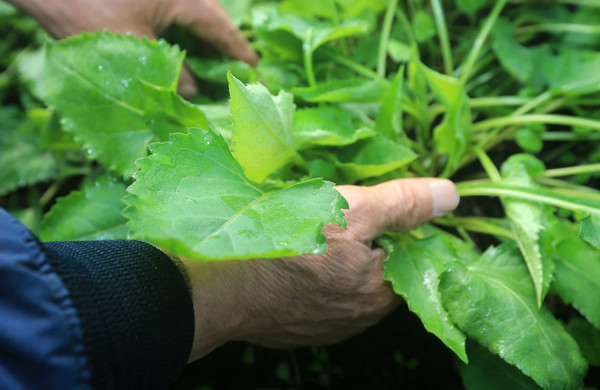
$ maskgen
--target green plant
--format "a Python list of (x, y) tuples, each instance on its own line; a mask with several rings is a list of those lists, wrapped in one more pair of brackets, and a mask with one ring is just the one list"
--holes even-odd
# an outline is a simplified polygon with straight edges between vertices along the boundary
[[(344, 224), (341, 211), (346, 205), (330, 182), (371, 184), (399, 177), (438, 176), (456, 179), (463, 204), (459, 211), (407, 234), (388, 234), (378, 241), (389, 252), (385, 276), (425, 325), (464, 362), (460, 369), (466, 388), (489, 388), (489, 381), (503, 388), (580, 388), (589, 364), (599, 364), (597, 343), (600, 326), (600, 192), (598, 188), (600, 112), (594, 107), (599, 101), (600, 41), (594, 2), (560, 1), (541, 12), (535, 2), (508, 5), (506, 1), (459, 1), (452, 7), (438, 0), (409, 2), (332, 0), (326, 3), (286, 0), (278, 4), (258, 2), (239, 14), (248, 15), (253, 41), (263, 60), (257, 69), (220, 58), (190, 57), (189, 64), (207, 88), (229, 89), (231, 113), (215, 91), (189, 104), (175, 93), (184, 53), (163, 41), (153, 42), (105, 33), (88, 34), (47, 45), (43, 54), (29, 53), (16, 65), (29, 86), (27, 117), (0, 138), (1, 147), (33, 148), (30, 154), (7, 157), (1, 189), (10, 207), (17, 187), (52, 178), (57, 179), (41, 196), (31, 187), (29, 204), (37, 215), (71, 177), (85, 175), (84, 187), (58, 200), (36, 229), (35, 217), (28, 220), (42, 239), (97, 239), (130, 237), (145, 240), (174, 252), (202, 259), (277, 257), (326, 250), (320, 228), (327, 223)], [(22, 114), (4, 107), (0, 113), (4, 124)]]

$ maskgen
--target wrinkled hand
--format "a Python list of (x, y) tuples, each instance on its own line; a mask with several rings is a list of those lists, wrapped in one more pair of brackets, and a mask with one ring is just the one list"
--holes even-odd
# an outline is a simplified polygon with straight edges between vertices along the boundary
[(384, 183), (372, 187), (342, 186), (336, 187), (349, 203), (350, 209), (344, 214), (348, 224), (347, 230), (335, 225), (324, 226), (328, 247), (327, 253), (319, 255), (306, 255), (288, 258), (206, 263), (185, 260), (194, 290), (194, 301), (196, 313), (196, 336), (190, 361), (197, 359), (216, 347), (230, 340), (242, 340), (269, 347), (287, 347), (325, 345), (341, 341), (375, 324), (397, 306), (399, 301), (388, 282), (384, 282), (382, 261), (387, 257), (382, 248), (372, 248), (372, 241), (387, 231), (407, 231), (454, 209), (460, 200), (452, 182), (439, 179), (403, 179)]
[[(234, 24), (218, 0), (8, 0), (34, 17), (53, 36), (58, 39), (85, 31), (107, 30), (124, 34), (129, 33), (139, 37), (146, 36), (152, 39), (172, 23), (189, 29), (201, 39), (212, 44), (231, 58), (247, 62), (252, 65), (256, 65), (258, 61), (257, 55)], [(185, 97), (189, 97), (195, 93), (196, 89), (193, 77), (187, 69), (183, 69), (180, 77), (179, 92)]]

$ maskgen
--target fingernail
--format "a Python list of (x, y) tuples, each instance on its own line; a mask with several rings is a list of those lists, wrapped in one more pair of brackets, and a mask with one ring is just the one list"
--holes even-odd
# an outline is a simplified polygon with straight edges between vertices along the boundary
[(193, 96), (197, 93), (197, 89), (194, 84), (190, 83), (184, 83), (179, 86), (178, 90), (179, 94), (185, 98), (188, 98)]
[(454, 210), (458, 206), (460, 199), (456, 188), (453, 182), (443, 179), (438, 179), (429, 183), (433, 199), (433, 208), (432, 213), (434, 217), (441, 217)]

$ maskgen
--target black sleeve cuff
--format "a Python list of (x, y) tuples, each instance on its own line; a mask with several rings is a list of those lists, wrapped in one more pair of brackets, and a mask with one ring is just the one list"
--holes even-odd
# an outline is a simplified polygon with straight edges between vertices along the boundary
[(167, 389), (182, 371), (191, 351), (194, 329), (194, 315), (191, 295), (187, 281), (174, 262), (156, 248), (142, 242), (121, 240), (115, 241), (54, 242), (41, 244), (52, 266), (63, 280), (74, 302), (82, 325), (84, 344), (94, 389)]

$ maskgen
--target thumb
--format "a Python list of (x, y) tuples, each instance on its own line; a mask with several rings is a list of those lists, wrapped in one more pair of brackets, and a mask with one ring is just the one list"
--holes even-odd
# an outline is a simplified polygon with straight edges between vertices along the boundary
[(426, 222), (443, 215), (455, 209), (459, 202), (459, 196), (455, 186), (451, 181), (445, 179), (425, 178), (417, 178), (415, 179), (400, 179), (382, 183), (371, 187), (345, 186), (336, 187), (349, 203), (349, 208), (345, 216), (348, 223), (348, 230), (364, 243), (370, 244), (373, 239), (382, 235), (387, 231), (407, 231), (417, 227)]

